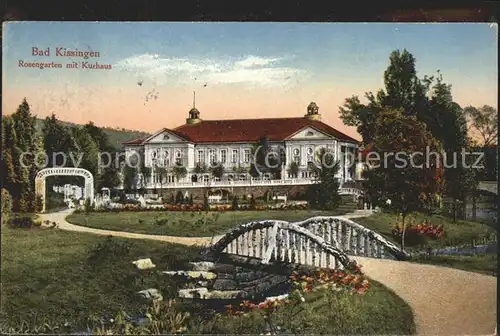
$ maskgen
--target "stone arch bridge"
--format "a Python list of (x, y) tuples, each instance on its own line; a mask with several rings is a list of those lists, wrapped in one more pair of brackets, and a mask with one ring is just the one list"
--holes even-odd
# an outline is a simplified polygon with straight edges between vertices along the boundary
[(179, 296), (185, 298), (214, 299), (241, 299), (260, 298), (280, 290), (287, 285), (287, 281), (293, 270), (303, 267), (309, 268), (345, 269), (355, 265), (350, 256), (399, 260), (407, 260), (410, 255), (377, 233), (343, 217), (320, 217), (311, 218), (301, 222), (291, 222), (272, 220), (251, 222), (239, 226), (220, 237), (216, 243), (204, 249), (198, 262), (191, 263), (193, 272), (183, 271), (169, 271), (164, 273), (168, 275), (186, 276), (188, 274), (196, 274), (200, 279), (194, 287), (179, 290)]

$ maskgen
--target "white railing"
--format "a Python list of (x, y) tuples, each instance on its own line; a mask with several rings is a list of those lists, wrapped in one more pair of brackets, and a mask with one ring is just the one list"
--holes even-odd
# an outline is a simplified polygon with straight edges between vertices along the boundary
[(197, 182), (182, 182), (166, 183), (162, 185), (159, 183), (147, 183), (145, 188), (151, 189), (158, 188), (156, 189), (192, 188), (215, 187), (238, 187), (255, 186), (278, 185), (309, 185), (317, 182), (312, 179), (278, 179), (276, 180), (255, 180), (219, 181)]
[(358, 197), (363, 195), (363, 191), (359, 189), (355, 188), (340, 188), (339, 190), (339, 194), (342, 195), (353, 195)]

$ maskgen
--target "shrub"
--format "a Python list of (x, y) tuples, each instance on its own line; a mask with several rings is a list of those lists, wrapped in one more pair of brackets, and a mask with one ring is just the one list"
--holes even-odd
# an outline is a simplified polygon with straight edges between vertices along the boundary
[(255, 210), (256, 208), (256, 203), (254, 195), (252, 194), (250, 199), (249, 202), (249, 206), (251, 210)]
[(183, 195), (181, 191), (177, 191), (175, 198), (175, 203), (178, 204), (184, 203), (184, 199)]
[(233, 211), (235, 211), (239, 209), (238, 201), (238, 197), (235, 195), (233, 198), (232, 202), (232, 206), (231, 207)]
[(1, 193), (1, 210), (2, 218), (7, 221), (11, 215), (12, 213), (13, 205), (13, 201), (12, 197), (8, 191), (4, 188), (2, 188)]
[(105, 240), (100, 242), (94, 247), (89, 251), (89, 255), (87, 259), (88, 262), (93, 265), (96, 265), (101, 263), (109, 258), (113, 258), (116, 256), (125, 256), (129, 255), (131, 248), (131, 244), (128, 242), (118, 242), (114, 240), (112, 236), (107, 236)]
[(204, 197), (203, 210), (207, 211), (211, 208), (210, 207), (207, 195), (204, 195)]
[(9, 220), (9, 225), (14, 228), (27, 229), (29, 229), (35, 226), (35, 221), (30, 217), (25, 216), (21, 217), (16, 217)]
[(189, 200), (189, 205), (192, 206), (194, 205), (193, 194), (191, 194)]

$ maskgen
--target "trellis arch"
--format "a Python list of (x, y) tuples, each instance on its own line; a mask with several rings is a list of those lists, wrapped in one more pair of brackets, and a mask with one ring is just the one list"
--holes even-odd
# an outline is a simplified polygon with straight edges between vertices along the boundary
[(326, 216), (316, 216), (294, 224), (307, 229), (316, 235), (328, 241), (334, 241), (337, 248), (351, 255), (368, 257), (385, 258), (387, 253), (398, 260), (409, 260), (409, 254), (379, 234), (351, 220), (342, 217)]
[(233, 254), (261, 259), (264, 264), (274, 261), (328, 268), (345, 268), (353, 263), (346, 254), (336, 247), (336, 242), (329, 242), (305, 228), (285, 221), (265, 220), (241, 225), (227, 233), (211, 246), (204, 251), (206, 255), (210, 254), (216, 256), (223, 253)]
[(42, 197), (42, 211), (43, 213), (46, 209), (45, 199), (46, 183), (45, 179), (50, 176), (80, 176), (85, 178), (84, 186), (84, 198), (89, 199), (92, 204), (94, 201), (94, 179), (92, 174), (88, 170), (81, 168), (77, 168), (59, 167), (57, 168), (44, 168), (38, 172), (35, 178), (35, 195)]

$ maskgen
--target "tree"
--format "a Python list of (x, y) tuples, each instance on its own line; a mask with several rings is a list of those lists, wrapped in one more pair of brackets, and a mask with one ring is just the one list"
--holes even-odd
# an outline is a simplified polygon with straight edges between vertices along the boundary
[[(15, 113), (12, 114), (11, 119), (12, 124), (7, 126), (7, 131), (14, 135), (15, 133), (15, 142), (7, 141), (8, 145), (7, 149), (12, 159), (11, 161), (14, 167), (15, 183), (9, 186), (9, 191), (13, 197), (14, 205), (14, 211), (33, 211), (35, 206), (34, 180), (38, 170), (35, 164), (34, 156), (28, 155), (24, 156), (23, 154), (36, 152), (37, 148), (37, 144), (35, 118), (31, 113), (29, 104), (28, 104), (25, 98), (18, 107)], [(10, 169), (8, 161), (6, 168)], [(6, 159), (10, 159), (8, 153)], [(21, 165), (21, 158), (23, 161)]]
[(129, 165), (125, 165), (123, 169), (123, 185), (125, 192), (129, 192), (136, 189), (136, 176), (137, 172), (136, 168), (132, 167)]
[(253, 146), (252, 150), (252, 156), (255, 160), (251, 164), (249, 172), (252, 177), (258, 177), (262, 174), (266, 173), (270, 173), (273, 177), (278, 179), (281, 178), (281, 170), (283, 159), (283, 153), (277, 153), (273, 152), (269, 144), (269, 139), (266, 135), (260, 138), (258, 143)]
[(291, 178), (296, 178), (298, 177), (299, 167), (297, 163), (293, 161), (293, 162), (290, 163), (288, 170), (288, 174), (289, 174)]
[(156, 169), (155, 170), (158, 181), (159, 180), (161, 192), (161, 197), (163, 197), (163, 184), (165, 179), (166, 181), (168, 174), (168, 169), (162, 166), (158, 166), (154, 168)]
[(382, 89), (378, 91), (376, 95), (371, 92), (365, 93), (365, 97), (368, 101), (368, 104), (362, 104), (358, 96), (355, 95), (346, 99), (342, 107), (340, 107), (340, 116), (345, 125), (357, 127), (358, 133), (362, 136), (364, 145), (368, 145), (372, 142), (375, 132), (375, 122), (378, 116), (383, 110), (388, 108), (397, 109), (403, 109), (405, 114), (415, 116), (421, 120), (425, 118), (428, 112), (428, 100), (426, 96), (430, 85), (433, 79), (426, 76), (422, 79), (419, 79), (416, 74), (415, 59), (411, 53), (404, 49), (403, 51), (396, 50), (391, 53), (388, 67), (384, 73), (384, 81), (385, 91)]
[(78, 152), (81, 156), (81, 161), (79, 167), (87, 170), (92, 173), (93, 176), (97, 176), (100, 175), (98, 164), (99, 149), (98, 145), (84, 127), (76, 127), (72, 129), (73, 137), (75, 141)]
[(485, 105), (479, 108), (471, 106), (465, 108), (464, 111), (467, 119), (468, 125), (470, 131), (478, 133), (481, 138), (483, 146), (488, 147), (493, 145), (497, 143), (498, 131), (498, 115), (497, 110), (493, 107)]
[(217, 178), (222, 179), (224, 172), (224, 166), (221, 164), (223, 163), (218, 163), (210, 167), (210, 171), (212, 175), (212, 176)]
[(176, 204), (180, 204), (184, 202), (184, 197), (181, 191), (179, 191), (181, 190), (177, 191), (175, 198), (175, 202)]
[(178, 181), (183, 178), (187, 175), (187, 169), (183, 166), (174, 166), (173, 169), (173, 173), (175, 176), (177, 181)]
[[(373, 152), (377, 153), (381, 160), (378, 165), (367, 172), (368, 182), (368, 192), (380, 200), (391, 200), (391, 204), (402, 216), (403, 225), (402, 248), (404, 248), (405, 224), (405, 218), (409, 213), (422, 209), (435, 202), (437, 194), (441, 192), (443, 183), (443, 168), (442, 158), (434, 156), (426, 157), (426, 149), (441, 153), (441, 144), (431, 134), (424, 123), (418, 121), (416, 117), (405, 115), (401, 109), (395, 110), (390, 109), (382, 112), (379, 116), (376, 123), (376, 131), (373, 142)], [(414, 155), (419, 152), (424, 154)]]
[(319, 161), (313, 168), (317, 177), (317, 182), (309, 186), (306, 192), (309, 205), (312, 209), (330, 210), (335, 209), (340, 203), (341, 199), (338, 193), (340, 183), (336, 175), (338, 173), (340, 165), (338, 161), (335, 161), (332, 155), (324, 149), (321, 149), (318, 155)]
[(232, 205), (231, 207), (233, 211), (237, 211), (239, 209), (238, 198), (236, 195), (234, 195), (232, 201)]

